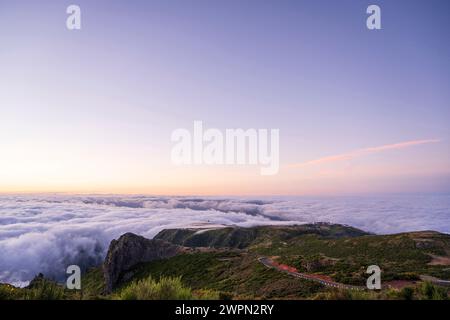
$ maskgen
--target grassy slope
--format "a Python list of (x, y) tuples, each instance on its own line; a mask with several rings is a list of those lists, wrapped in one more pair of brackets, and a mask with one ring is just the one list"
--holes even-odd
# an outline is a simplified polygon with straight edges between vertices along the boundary
[[(260, 246), (253, 249), (261, 254), (280, 256), (286, 263), (294, 265), (301, 271), (307, 271), (308, 264), (313, 266), (312, 271), (326, 274), (331, 276), (340, 282), (364, 285), (366, 277), (365, 270), (367, 266), (375, 264), (383, 268), (383, 281), (394, 280), (415, 280), (421, 275), (425, 274), (445, 279), (450, 279), (450, 266), (435, 266), (427, 264), (432, 260), (430, 254), (441, 256), (448, 256), (450, 252), (450, 236), (438, 233), (427, 232), (381, 236), (364, 236), (355, 238), (327, 239), (311, 236), (296, 239), (285, 245), (277, 242), (267, 246)], [(426, 247), (421, 247), (422, 240), (426, 240)]]
[[(169, 259), (142, 264), (135, 267), (135, 274), (131, 281), (152, 277), (157, 279), (162, 276), (176, 277), (181, 276), (184, 284), (194, 290), (208, 289), (220, 292), (222, 298), (308, 298), (317, 297), (336, 298), (330, 289), (316, 283), (295, 278), (265, 267), (256, 260), (261, 256), (277, 256), (280, 261), (295, 266), (302, 272), (319, 273), (331, 276), (338, 282), (363, 285), (367, 276), (364, 272), (367, 265), (378, 264), (383, 270), (383, 281), (395, 279), (411, 280), (423, 274), (450, 280), (450, 266), (440, 265), (430, 265), (431, 255), (450, 257), (450, 236), (432, 232), (425, 232), (378, 236), (368, 234), (356, 229), (344, 226), (320, 224), (314, 225), (283, 227), (228, 228), (203, 232), (199, 234), (191, 230), (167, 230), (160, 233), (158, 237), (180, 244), (196, 246), (201, 245), (221, 248), (214, 251), (180, 255)], [(92, 268), (82, 279), (83, 291), (67, 298), (80, 299), (97, 299), (112, 298), (103, 296), (103, 276), (100, 268)], [(10, 295), (11, 288), (4, 286), (0, 292), (0, 300), (2, 294)], [(364, 298), (374, 298), (376, 294), (370, 293)], [(118, 288), (115, 293), (119, 293), (122, 288)], [(349, 294), (345, 292), (344, 299)]]
[[(350, 284), (364, 285), (367, 278), (365, 271), (368, 265), (378, 264), (383, 270), (383, 281), (398, 280), (418, 280), (420, 275), (424, 274), (450, 280), (450, 266), (429, 265), (432, 259), (430, 255), (450, 256), (450, 236), (433, 232), (423, 232), (392, 235), (371, 235), (350, 227), (338, 225), (317, 224), (311, 225), (284, 227), (229, 228), (203, 232), (199, 234), (192, 230), (165, 230), (156, 237), (179, 244), (194, 246), (245, 248), (245, 253), (238, 254), (224, 263), (219, 255), (214, 261), (211, 255), (200, 254), (187, 257), (181, 257), (146, 265), (144, 274), (165, 275), (182, 275), (190, 285), (207, 286), (221, 290), (234, 291), (240, 294), (254, 294), (258, 296), (270, 296), (281, 280), (272, 278), (279, 276), (286, 279), (286, 275), (275, 275), (273, 271), (261, 269), (256, 259), (259, 256), (278, 256), (280, 261), (295, 266), (301, 271), (327, 275), (339, 282)], [(296, 296), (301, 297), (312, 293), (311, 289), (302, 290), (309, 285), (300, 282), (297, 294), (290, 291), (279, 297)], [(290, 282), (298, 280), (290, 278)], [(258, 283), (259, 279), (264, 283)]]
[(296, 298), (307, 297), (322, 290), (322, 285), (294, 278), (265, 267), (256, 260), (257, 256), (251, 253), (241, 252), (210, 253), (185, 254), (169, 259), (143, 264), (136, 268), (137, 273), (134, 279), (141, 279), (150, 276), (156, 277), (165, 276), (181, 276), (184, 283), (194, 289), (211, 289), (219, 291), (225, 296), (237, 298)]
[(411, 280), (418, 279), (419, 275), (425, 274), (445, 279), (450, 279), (450, 266), (433, 266), (428, 264), (432, 260), (431, 255), (444, 256), (450, 256), (450, 236), (434, 232), (422, 232), (391, 235), (370, 235), (355, 228), (339, 225), (315, 224), (285, 227), (226, 228), (198, 233), (194, 230), (164, 230), (156, 237), (178, 244), (189, 246), (245, 248), (249, 252), (256, 255), (281, 256), (280, 260), (292, 265), (305, 272), (310, 271), (326, 274), (343, 283), (364, 285), (366, 277), (365, 270), (369, 265), (375, 264), (383, 268), (383, 280)]
[(316, 235), (325, 238), (356, 237), (357, 236), (368, 235), (368, 233), (355, 228), (335, 224), (335, 225), (323, 224), (311, 224), (292, 226), (265, 226), (249, 228), (243, 228), (233, 227), (205, 231), (200, 233), (192, 229), (165, 229), (154, 237), (180, 245), (191, 247), (239, 248), (240, 249), (247, 248), (261, 243), (275, 241), (288, 241), (295, 238), (307, 235)]

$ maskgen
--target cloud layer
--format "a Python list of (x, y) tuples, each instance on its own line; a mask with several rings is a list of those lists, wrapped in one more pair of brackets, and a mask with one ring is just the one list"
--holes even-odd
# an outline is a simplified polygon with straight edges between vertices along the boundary
[(132, 232), (151, 238), (162, 229), (193, 226), (201, 224), (213, 224), (246, 226), (303, 223), (322, 221), (347, 224), (376, 233), (390, 233), (429, 229), (450, 233), (450, 195), (410, 196), (362, 197), (311, 198), (307, 197), (250, 199), (244, 198), (149, 197), (143, 196), (79, 196), (41, 195), (39, 196), (0, 196), (0, 282), (7, 282), (19, 285), (25, 284), (40, 272), (59, 280), (63, 280), (65, 267), (71, 264), (77, 264), (84, 268), (97, 265), (103, 260), (110, 241), (126, 232)]

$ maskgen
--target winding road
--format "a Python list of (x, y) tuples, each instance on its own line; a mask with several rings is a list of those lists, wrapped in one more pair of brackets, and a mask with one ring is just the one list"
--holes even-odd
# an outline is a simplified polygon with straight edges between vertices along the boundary
[(361, 291), (366, 289), (366, 287), (360, 286), (356, 286), (343, 284), (320, 278), (320, 276), (316, 275), (306, 274), (295, 271), (295, 268), (290, 267), (278, 264), (271, 259), (266, 257), (261, 257), (257, 260), (264, 265), (269, 268), (273, 268), (281, 272), (283, 272), (295, 277), (320, 283), (325, 286), (338, 288), (352, 290), (357, 290)]

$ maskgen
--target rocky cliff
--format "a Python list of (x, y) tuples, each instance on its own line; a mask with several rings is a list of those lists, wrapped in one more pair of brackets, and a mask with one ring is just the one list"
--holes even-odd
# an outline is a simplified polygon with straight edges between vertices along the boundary
[(155, 260), (169, 258), (186, 251), (184, 248), (159, 239), (150, 240), (132, 233), (126, 233), (117, 240), (112, 240), (110, 244), (108, 252), (103, 265), (103, 270), (105, 281), (105, 290), (109, 293), (118, 283), (121, 277), (132, 267), (139, 263), (148, 262)]

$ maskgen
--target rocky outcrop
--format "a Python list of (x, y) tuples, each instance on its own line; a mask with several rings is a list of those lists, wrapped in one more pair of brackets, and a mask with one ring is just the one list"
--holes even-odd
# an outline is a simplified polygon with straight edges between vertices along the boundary
[(30, 282), (26, 288), (32, 289), (38, 287), (43, 283), (46, 281), (48, 281), (42, 273), (40, 273), (34, 277)]
[(134, 266), (139, 263), (146, 262), (173, 257), (178, 254), (186, 251), (184, 248), (170, 243), (163, 240), (156, 239), (152, 240), (130, 233), (126, 233), (117, 240), (112, 240), (110, 244), (108, 252), (103, 265), (103, 270), (105, 281), (105, 289), (107, 293), (111, 292), (125, 272)]

